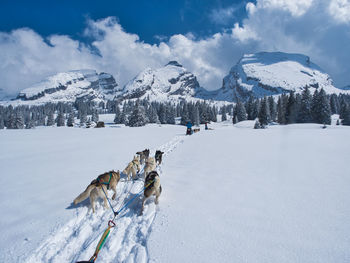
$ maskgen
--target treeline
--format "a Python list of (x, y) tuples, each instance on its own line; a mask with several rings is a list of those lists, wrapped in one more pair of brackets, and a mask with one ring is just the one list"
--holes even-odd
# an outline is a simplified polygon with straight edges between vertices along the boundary
[[(304, 123), (308, 123), (331, 124), (331, 114), (339, 114), (339, 119), (337, 124), (350, 125), (350, 96), (348, 95), (340, 94), (339, 96), (335, 94), (327, 95), (323, 89), (315, 91), (312, 96), (307, 86), (300, 95), (293, 92), (287, 94), (283, 94), (278, 97), (277, 101), (272, 97), (265, 97), (261, 99), (255, 99), (251, 98), (244, 104), (238, 101), (232, 111), (233, 119), (233, 124), (245, 120), (254, 120), (258, 117), (258, 121), (256, 124), (256, 128), (263, 128), (270, 123), (275, 122), (281, 124)], [(224, 120), (226, 117), (227, 109), (224, 106), (221, 110)]]
[(48, 103), (44, 105), (36, 106), (22, 106), (14, 107), (10, 105), (6, 107), (0, 106), (0, 129), (14, 129), (33, 128), (37, 126), (66, 126), (73, 127), (77, 118), (79, 121), (79, 126), (84, 127), (89, 127), (94, 123), (99, 122), (99, 114), (107, 114), (105, 113), (115, 114), (114, 122), (118, 124), (124, 124), (130, 126), (142, 126), (148, 123), (175, 124), (175, 119), (181, 116), (181, 124), (184, 125), (189, 121), (195, 124), (205, 123), (211, 121), (215, 122), (218, 111), (215, 106), (211, 106), (205, 102), (187, 102), (183, 101), (178, 104), (169, 103), (151, 102), (147, 100), (127, 101), (122, 103), (118, 101), (110, 101), (97, 103), (78, 100), (74, 103), (60, 103), (56, 104)]
[(116, 112), (114, 122), (118, 124), (123, 124), (134, 127), (137, 126), (142, 126), (148, 123), (175, 124), (175, 119), (181, 117), (180, 125), (185, 125), (189, 121), (196, 125), (197, 125), (212, 121), (216, 122), (218, 110), (215, 106), (211, 106), (204, 101), (195, 103), (183, 101), (179, 104), (152, 102), (151, 103), (147, 100), (133, 102), (131, 101), (123, 103), (122, 110), (120, 107), (116, 107)]

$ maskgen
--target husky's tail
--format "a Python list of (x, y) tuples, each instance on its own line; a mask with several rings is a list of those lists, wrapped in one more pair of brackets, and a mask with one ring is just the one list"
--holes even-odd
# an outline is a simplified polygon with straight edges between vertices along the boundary
[(90, 184), (86, 189), (85, 191), (80, 194), (77, 198), (75, 198), (73, 202), (75, 205), (83, 201), (89, 197), (90, 195), (90, 193), (96, 186), (92, 184)]

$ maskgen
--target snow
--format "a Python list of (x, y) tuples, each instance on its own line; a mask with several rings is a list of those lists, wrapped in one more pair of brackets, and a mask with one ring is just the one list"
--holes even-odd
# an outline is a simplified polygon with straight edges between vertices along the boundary
[(28, 88), (22, 90), (19, 94), (17, 100), (7, 101), (1, 101), (0, 104), (6, 106), (11, 105), (15, 106), (24, 105), (32, 106), (33, 105), (42, 105), (46, 103), (56, 103), (60, 102), (69, 103), (73, 103), (78, 98), (86, 96), (91, 98), (98, 102), (105, 99), (114, 99), (114, 94), (117, 90), (117, 86), (112, 75), (105, 73), (97, 74), (96, 70), (86, 69), (81, 70), (73, 70), (68, 72), (64, 72), (53, 75), (40, 82), (35, 84)]
[(177, 103), (182, 100), (191, 101), (201, 101), (204, 99), (210, 99), (212, 93), (200, 87), (194, 75), (175, 61), (173, 61), (163, 67), (155, 69), (148, 68), (141, 72), (133, 79), (126, 84), (123, 89), (118, 95), (121, 95), (127, 98), (141, 98), (139, 99), (147, 98), (151, 101), (156, 101)]
[[(146, 204), (144, 216), (138, 215), (142, 199), (137, 199), (125, 213), (124, 217), (116, 220), (117, 226), (111, 233), (96, 262), (342, 262), (350, 262), (350, 227), (350, 198), (348, 189), (350, 185), (350, 169), (347, 163), (350, 143), (347, 139), (350, 128), (343, 126), (329, 126), (325, 129), (316, 124), (275, 125), (262, 130), (251, 129), (255, 122), (247, 121), (232, 125), (228, 122), (208, 124), (213, 130), (203, 130), (191, 136), (184, 136), (185, 127), (172, 125), (148, 125), (139, 129), (109, 124), (106, 128), (96, 129), (42, 127), (31, 130), (0, 130), (1, 197), (0, 208), (3, 215), (0, 220), (2, 231), (0, 239), (0, 262), (70, 262), (89, 259), (112, 214), (110, 210), (104, 210), (100, 204), (95, 215), (90, 212), (86, 202), (76, 207), (71, 205), (72, 200), (99, 174), (112, 169), (122, 170), (132, 158), (134, 153), (145, 148), (150, 148), (153, 155), (156, 149), (165, 151), (164, 162), (159, 169), (163, 190), (158, 207), (151, 200)], [(127, 183), (123, 181), (118, 184), (116, 201), (111, 201), (115, 207), (119, 207), (124, 199), (130, 198), (142, 188), (142, 181)], [(100, 115), (106, 123), (111, 122), (112, 115)]]
[(253, 54), (245, 54), (224, 79), (222, 89), (217, 92), (216, 99), (221, 100), (231, 100), (236, 95), (243, 98), (250, 93), (257, 97), (269, 96), (283, 93), (291, 91), (301, 92), (306, 86), (310, 87), (311, 92), (315, 91), (315, 87), (322, 88), (329, 94), (333, 93), (337, 94), (344, 93), (348, 93), (348, 91), (336, 88), (333, 84), (331, 77), (315, 64), (311, 62), (309, 57), (299, 54), (294, 54), (279, 52), (260, 52)]
[(320, 125), (304, 125), (275, 126), (265, 130), (246, 129), (246, 125), (240, 127), (215, 127), (215, 131), (207, 131), (195, 135), (180, 147), (176, 149), (163, 167), (162, 185), (165, 190), (161, 203), (161, 208), (157, 214), (148, 243), (150, 262), (349, 262), (350, 229), (348, 223), (350, 219), (349, 204), (350, 168), (346, 165), (350, 143), (345, 139), (350, 129), (343, 127), (320, 129)]

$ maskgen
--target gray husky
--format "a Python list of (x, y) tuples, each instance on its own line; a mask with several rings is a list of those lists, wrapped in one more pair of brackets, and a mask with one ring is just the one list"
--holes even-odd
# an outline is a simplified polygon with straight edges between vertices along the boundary
[(136, 153), (138, 156), (139, 154), (140, 160), (141, 165), (143, 165), (146, 160), (148, 159), (150, 152), (149, 148), (144, 150)]
[(162, 191), (162, 188), (160, 182), (160, 178), (157, 172), (155, 171), (151, 171), (146, 177), (144, 185), (145, 189), (144, 190), (144, 196), (142, 202), (141, 215), (142, 215), (144, 207), (144, 204), (147, 199), (153, 195), (156, 197), (155, 200), (155, 204), (158, 204), (158, 199)]

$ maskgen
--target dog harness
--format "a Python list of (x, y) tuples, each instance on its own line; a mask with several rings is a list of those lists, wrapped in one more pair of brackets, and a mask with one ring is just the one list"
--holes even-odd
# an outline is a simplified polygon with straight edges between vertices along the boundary
[(108, 191), (110, 187), (110, 183), (112, 176), (112, 172), (110, 172), (109, 174), (110, 178), (109, 176), (109, 181), (107, 182), (101, 182), (99, 178), (97, 178), (98, 183), (102, 184), (107, 185), (107, 189)]

